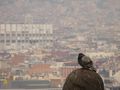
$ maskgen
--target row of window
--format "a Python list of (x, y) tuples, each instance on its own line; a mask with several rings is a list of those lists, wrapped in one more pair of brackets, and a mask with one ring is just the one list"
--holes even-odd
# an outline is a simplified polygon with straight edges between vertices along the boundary
[(50, 37), (48, 36), (53, 36), (53, 34), (0, 34), (0, 37), (9, 36), (31, 36), (36, 37), (43, 36)]
[(54, 27), (50, 24), (0, 24), (0, 28), (3, 29), (7, 28), (8, 29), (13, 28), (14, 29), (19, 28), (17, 29), (26, 28), (41, 29), (52, 29)]
[(53, 40), (0, 40), (0, 43), (48, 43), (53, 42)]

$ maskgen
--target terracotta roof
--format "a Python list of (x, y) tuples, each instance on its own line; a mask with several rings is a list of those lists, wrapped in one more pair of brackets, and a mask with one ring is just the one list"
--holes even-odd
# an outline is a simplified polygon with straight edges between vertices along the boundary
[(35, 73), (49, 73), (53, 71), (53, 70), (54, 69), (50, 68), (50, 64), (37, 64), (33, 66), (28, 70), (29, 75), (30, 74)]
[(24, 62), (25, 58), (25, 55), (21, 54), (15, 54), (11, 59), (11, 64), (14, 65), (18, 65), (23, 62)]

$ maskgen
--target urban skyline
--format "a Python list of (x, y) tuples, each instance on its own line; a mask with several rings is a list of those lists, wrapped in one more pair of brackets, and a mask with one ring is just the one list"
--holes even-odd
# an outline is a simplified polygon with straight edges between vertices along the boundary
[[(65, 80), (68, 74), (74, 70), (81, 67), (77, 63), (77, 57), (78, 53), (82, 52), (90, 57), (93, 61), (98, 73), (102, 76), (105, 86), (106, 90), (118, 90), (120, 87), (120, 28), (120, 9), (119, 0), (60, 0), (0, 0), (0, 81), (8, 80), (11, 84), (7, 88), (32, 88), (30, 87), (37, 88), (62, 88)], [(6, 88), (4, 86), (0, 88)]]

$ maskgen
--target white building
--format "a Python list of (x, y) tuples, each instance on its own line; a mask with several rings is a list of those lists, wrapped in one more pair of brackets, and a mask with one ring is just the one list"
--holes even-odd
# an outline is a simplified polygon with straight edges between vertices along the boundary
[(0, 24), (0, 48), (22, 48), (20, 47), (24, 48), (31, 47), (36, 47), (48, 49), (52, 47), (53, 43), (53, 26), (50, 24)]

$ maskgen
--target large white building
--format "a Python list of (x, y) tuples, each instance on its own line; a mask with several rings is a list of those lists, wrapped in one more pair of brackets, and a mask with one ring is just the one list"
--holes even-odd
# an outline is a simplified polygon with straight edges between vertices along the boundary
[(0, 24), (0, 48), (19, 48), (24, 47), (22, 48), (35, 47), (43, 48), (47, 49), (48, 47), (48, 49), (52, 47), (53, 45), (53, 28), (52, 24)]

